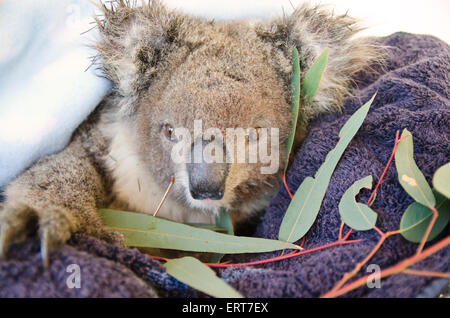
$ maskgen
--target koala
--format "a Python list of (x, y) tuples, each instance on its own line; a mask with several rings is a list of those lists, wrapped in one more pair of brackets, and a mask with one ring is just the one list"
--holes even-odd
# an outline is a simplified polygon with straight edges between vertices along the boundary
[[(290, 76), (292, 71), (291, 58), (293, 48), (298, 48), (301, 70), (308, 70), (314, 61), (325, 49), (329, 48), (329, 61), (314, 102), (306, 108), (302, 99), (294, 147), (298, 148), (307, 133), (307, 122), (323, 113), (338, 112), (356, 84), (352, 80), (358, 72), (367, 71), (381, 59), (381, 50), (371, 38), (354, 38), (361, 29), (357, 20), (347, 15), (335, 15), (322, 6), (302, 5), (289, 15), (265, 21), (243, 20), (225, 22), (205, 19), (168, 9), (161, 3), (153, 1), (137, 6), (122, 0), (116, 0), (109, 6), (100, 5), (104, 15), (96, 21), (101, 36), (95, 46), (99, 54), (96, 63), (113, 85), (112, 91), (74, 133), (68, 146), (59, 153), (40, 159), (5, 187), (5, 203), (0, 208), (0, 256), (4, 258), (10, 245), (37, 231), (41, 241), (41, 253), (44, 264), (48, 264), (50, 250), (64, 243), (76, 232), (82, 232), (121, 244), (125, 241), (122, 235), (103, 227), (96, 210), (105, 207), (151, 214), (156, 210), (172, 178), (174, 182), (158, 215), (180, 222), (213, 222), (213, 216), (220, 209), (227, 209), (238, 235), (264, 211), (279, 187), (287, 155), (285, 149), (292, 125)], [(181, 138), (176, 132), (179, 127), (194, 135), (182, 156), (194, 152), (195, 145), (216, 145), (215, 150), (225, 156), (230, 152), (230, 142), (194, 134), (196, 120), (200, 121), (203, 131), (211, 128), (225, 136), (228, 128), (253, 128), (242, 145), (246, 149), (263, 137), (263, 127), (277, 128), (277, 136), (265, 136), (268, 143), (277, 141), (279, 149), (275, 159), (281, 164), (271, 173), (260, 173), (264, 163), (227, 160), (220, 162), (175, 162), (172, 157), (174, 147)]]

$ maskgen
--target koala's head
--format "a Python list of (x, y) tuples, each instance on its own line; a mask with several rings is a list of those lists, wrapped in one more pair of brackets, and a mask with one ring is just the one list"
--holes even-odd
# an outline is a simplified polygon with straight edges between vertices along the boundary
[[(113, 81), (115, 101), (120, 119), (134, 129), (134, 143), (142, 163), (164, 190), (173, 175), (176, 181), (170, 195), (198, 209), (214, 209), (220, 206), (230, 207), (250, 198), (258, 198), (277, 189), (286, 158), (286, 142), (291, 129), (290, 91), (291, 53), (294, 46), (300, 50), (302, 67), (308, 68), (316, 56), (329, 44), (324, 40), (320, 46), (305, 43), (301, 36), (312, 37), (298, 15), (265, 23), (210, 21), (167, 10), (160, 4), (154, 1), (142, 7), (130, 7), (123, 1), (117, 1), (112, 9), (104, 8), (104, 19), (98, 22), (102, 38), (97, 48), (101, 54), (104, 72)], [(333, 107), (344, 94), (340, 86), (325, 78), (329, 93), (317, 97), (324, 109)], [(347, 72), (339, 72), (344, 86), (350, 73), (356, 71), (355, 59), (336, 66), (337, 71), (347, 63)], [(329, 25), (321, 25), (322, 28), (338, 28), (328, 21)], [(341, 21), (341, 27), (355, 21)], [(249, 154), (256, 149), (256, 159)], [(342, 38), (351, 36), (341, 31)], [(345, 50), (350, 50), (343, 45), (339, 50)], [(321, 24), (315, 21), (316, 27)]]

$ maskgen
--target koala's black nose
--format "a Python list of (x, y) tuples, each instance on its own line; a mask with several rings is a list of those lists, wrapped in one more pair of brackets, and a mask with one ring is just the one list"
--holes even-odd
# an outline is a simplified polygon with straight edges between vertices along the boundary
[[(198, 157), (200, 155), (198, 149), (193, 144), (191, 154), (192, 154), (191, 159), (192, 162), (187, 164), (187, 168), (189, 177), (189, 182), (190, 192), (193, 198), (197, 200), (211, 199), (212, 200), (218, 200), (222, 199), (225, 191), (225, 184), (228, 173), (228, 168), (229, 164), (226, 163), (225, 156), (220, 160), (210, 161), (212, 160), (206, 158), (202, 155), (200, 161)], [(201, 142), (203, 147), (209, 142), (201, 141), (195, 144), (197, 145)], [(224, 155), (226, 150), (222, 148)], [(219, 147), (224, 147), (221, 145), (216, 145)], [(196, 158), (195, 155), (197, 156), (197, 160), (193, 160)], [(197, 154), (195, 154), (196, 150)]]
[(209, 199), (214, 200), (219, 200), (223, 198), (223, 194), (224, 194), (223, 190), (209, 191), (204, 191), (201, 189), (197, 189), (199, 188), (193, 189), (191, 187), (190, 192), (191, 194), (194, 199), (199, 200)]

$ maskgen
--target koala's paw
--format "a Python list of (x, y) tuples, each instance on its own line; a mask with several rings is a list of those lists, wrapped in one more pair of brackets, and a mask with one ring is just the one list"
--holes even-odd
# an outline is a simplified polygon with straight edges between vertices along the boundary
[(25, 205), (21, 204), (9, 204), (7, 201), (4, 206), (0, 208), (0, 258), (4, 259), (7, 251), (10, 244), (22, 241), (28, 235), (33, 233), (36, 229), (41, 241), (41, 255), (44, 267), (48, 267), (50, 250), (60, 246), (68, 240), (74, 232), (80, 231), (100, 237), (111, 243), (118, 243), (123, 245), (124, 239), (120, 233), (114, 232), (103, 228), (95, 210), (88, 212), (73, 211), (69, 208), (48, 205), (47, 208), (36, 211)]
[(0, 256), (3, 260), (10, 244), (21, 241), (35, 230), (37, 225), (39, 234), (41, 241), (41, 254), (44, 266), (48, 267), (49, 261), (49, 249), (60, 245), (66, 242), (70, 237), (73, 232), (77, 230), (78, 226), (77, 221), (69, 209), (62, 207), (49, 206), (45, 209), (38, 212), (23, 204), (10, 204), (6, 203), (2, 208), (0, 212)]

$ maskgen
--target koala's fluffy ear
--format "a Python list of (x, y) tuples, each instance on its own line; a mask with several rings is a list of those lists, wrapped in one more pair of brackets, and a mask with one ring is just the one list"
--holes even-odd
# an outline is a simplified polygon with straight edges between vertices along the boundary
[(358, 21), (346, 14), (342, 15), (336, 15), (322, 5), (313, 6), (305, 4), (296, 9), (291, 15), (272, 20), (268, 23), (262, 23), (256, 26), (255, 31), (264, 41), (271, 44), (275, 51), (282, 52), (284, 56), (290, 58), (294, 46), (299, 50), (302, 77), (316, 59), (326, 48), (330, 48), (328, 63), (318, 91), (312, 106), (305, 110), (305, 115), (308, 119), (324, 112), (341, 110), (344, 98), (348, 96), (351, 89), (354, 85), (353, 78), (358, 72), (371, 70), (371, 66), (382, 61), (383, 49), (375, 43), (373, 39), (367, 38), (355, 38), (354, 36), (364, 28), (358, 25)]
[(148, 87), (158, 68), (159, 63), (163, 60), (176, 36), (178, 25), (182, 23), (182, 16), (174, 12), (169, 12), (157, 1), (150, 1), (141, 7), (137, 7), (124, 0), (111, 1), (109, 6), (101, 5), (103, 16), (96, 20), (100, 31), (100, 40), (95, 47), (100, 53), (102, 68), (105, 74), (113, 83), (113, 88), (116, 94), (121, 97), (121, 113), (130, 114), (134, 112), (135, 102), (138, 98), (141, 91)]

